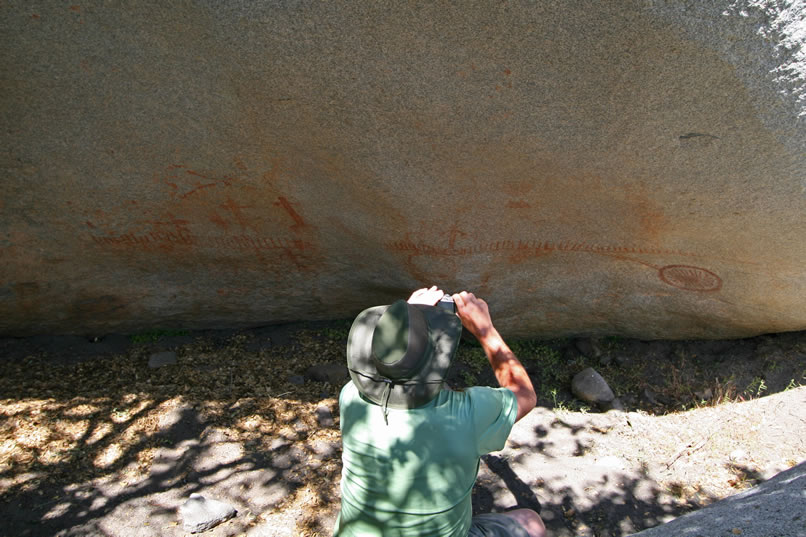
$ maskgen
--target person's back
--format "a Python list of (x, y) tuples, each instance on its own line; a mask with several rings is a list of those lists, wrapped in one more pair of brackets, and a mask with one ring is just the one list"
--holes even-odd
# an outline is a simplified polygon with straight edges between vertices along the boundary
[[(538, 514), (528, 509), (472, 517), (471, 492), (477, 475), (480, 456), (503, 448), (513, 424), (535, 407), (536, 395), (526, 371), (494, 328), (485, 302), (466, 292), (455, 295), (456, 313), (434, 306), (445, 294), (434, 287), (416, 291), (407, 302), (400, 300), (391, 305), (368, 308), (355, 319), (348, 338), (347, 359), (351, 380), (342, 390), (339, 398), (343, 449), (342, 504), (334, 532), (334, 537), (485, 536), (543, 537), (546, 530)], [(479, 340), (502, 388), (474, 387), (462, 392), (441, 389), (457, 347), (463, 325)]]
[(462, 392), (442, 390), (436, 398), (422, 407), (408, 410), (389, 409), (387, 426), (380, 406), (362, 398), (352, 381), (341, 392), (340, 403), (343, 432), (342, 510), (335, 534), (341, 537), (357, 535), (412, 536), (434, 535), (464, 537), (469, 531), (472, 515), (470, 494), (476, 478), (480, 455), (503, 448), (518, 409), (515, 398), (509, 390), (478, 387)]

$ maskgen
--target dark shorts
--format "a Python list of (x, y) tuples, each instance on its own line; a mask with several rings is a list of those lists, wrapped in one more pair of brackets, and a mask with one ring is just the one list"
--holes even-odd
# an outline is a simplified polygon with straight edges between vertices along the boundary
[(528, 533), (524, 527), (514, 519), (503, 514), (487, 513), (473, 517), (471, 527), (467, 537), (529, 537)]

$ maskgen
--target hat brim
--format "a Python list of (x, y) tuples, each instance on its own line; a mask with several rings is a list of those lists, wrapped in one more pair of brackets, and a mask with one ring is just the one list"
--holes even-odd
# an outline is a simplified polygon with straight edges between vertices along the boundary
[[(404, 383), (393, 385), (389, 394), (387, 407), (400, 409), (415, 408), (425, 405), (438, 395), (459, 343), (462, 327), (460, 319), (454, 314), (442, 308), (422, 305), (413, 305), (423, 313), (428, 327), (428, 344), (424, 367), (415, 375)], [(383, 398), (387, 383), (373, 379), (383, 377), (378, 372), (371, 357), (373, 332), (380, 318), (389, 305), (369, 308), (360, 313), (353, 322), (348, 338), (347, 349), (347, 362), (351, 379), (362, 394), (376, 404), (383, 405)]]

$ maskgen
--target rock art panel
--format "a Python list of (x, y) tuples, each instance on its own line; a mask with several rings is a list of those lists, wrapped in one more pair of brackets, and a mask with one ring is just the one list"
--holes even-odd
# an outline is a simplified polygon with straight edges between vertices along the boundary
[(806, 105), (803, 10), (760, 2), (720, 0), (697, 6), (636, 0), (607, 5), (374, 4), (137, 6), (125, 3), (85, 6), (10, 3), (0, 6), (2, 93), (0, 115), (0, 333), (13, 336), (48, 332), (85, 334), (178, 328), (238, 327), (298, 320), (350, 317), (371, 304), (387, 303), (419, 286), (437, 284), (449, 290), (471, 289), (487, 299), (504, 334), (538, 336), (613, 334), (646, 338), (725, 338), (806, 328)]

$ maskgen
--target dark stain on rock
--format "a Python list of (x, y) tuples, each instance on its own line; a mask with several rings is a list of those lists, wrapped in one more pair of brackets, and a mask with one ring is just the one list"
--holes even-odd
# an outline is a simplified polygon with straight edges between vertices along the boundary
[(21, 282), (13, 285), (14, 294), (20, 298), (28, 298), (40, 292), (40, 284), (37, 282)]
[(707, 147), (712, 145), (715, 141), (720, 139), (718, 136), (701, 133), (693, 133), (693, 132), (678, 136), (682, 148), (686, 148)]
[(72, 313), (74, 317), (95, 319), (100, 315), (110, 315), (126, 308), (126, 302), (120, 297), (113, 295), (99, 295), (101, 296), (83, 298), (72, 303)]

